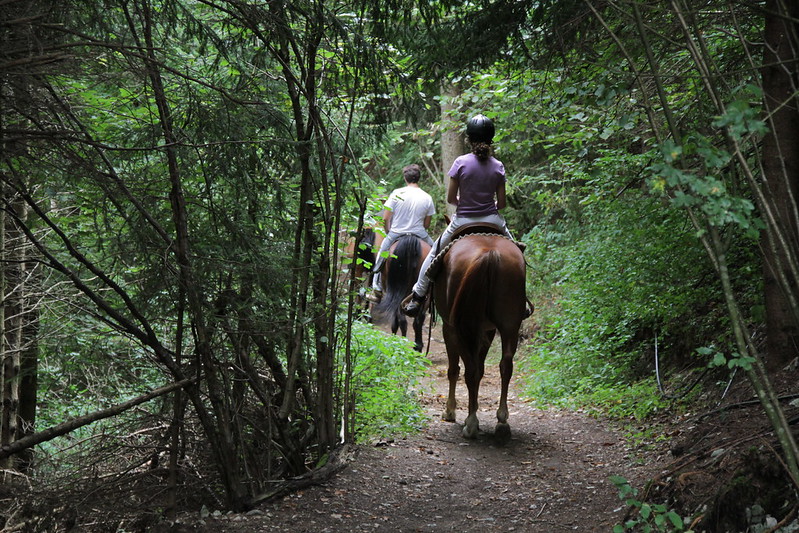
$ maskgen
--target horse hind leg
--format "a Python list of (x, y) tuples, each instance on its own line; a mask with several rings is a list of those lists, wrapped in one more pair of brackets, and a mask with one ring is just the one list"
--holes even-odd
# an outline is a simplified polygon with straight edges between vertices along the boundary
[(464, 371), (468, 394), (468, 415), (465, 421), (462, 433), (465, 438), (470, 439), (476, 438), (479, 432), (479, 420), (477, 415), (478, 407), (478, 403), (479, 385), (483, 375), (483, 365), (475, 361), (471, 361), (471, 365), (464, 364)]
[(392, 311), (392, 315), (391, 328), (392, 334), (396, 334), (399, 332), (402, 337), (406, 336), (407, 332), (407, 321), (403, 313), (398, 309)]
[(476, 342), (477, 348), (467, 352), (468, 362), (464, 358), (465, 376), (469, 398), (469, 412), (463, 430), (463, 436), (466, 438), (475, 438), (479, 432), (479, 422), (477, 414), (478, 409), (479, 389), (481, 381), (484, 375), (486, 357), (494, 337), (495, 331), (485, 331), (477, 337)]
[(443, 420), (451, 422), (455, 422), (456, 418), (456, 412), (457, 404), (455, 396), (456, 385), (460, 374), (460, 368), (456, 358), (454, 366), (451, 361), (448, 367), (447, 374), (449, 385), (448, 395), (445, 410), (442, 416)]
[(407, 334), (407, 320), (405, 316), (402, 312), (400, 308), (397, 308), (392, 311), (393, 315), (392, 322), (392, 333), (396, 334), (399, 332), (401, 336), (405, 337)]
[(457, 382), (460, 374), (459, 358), (457, 344), (457, 337), (455, 337), (448, 325), (444, 323), (443, 331), (448, 359), (448, 367), (447, 374), (449, 387), (445, 410), (442, 416), (443, 420), (453, 422), (456, 420), (456, 412), (457, 404), (455, 395)]
[(420, 353), (423, 349), (423, 331), (425, 316), (424, 309), (413, 319), (414, 341), (414, 349)]
[(510, 439), (511, 433), (508, 421), (509, 414), (507, 404), (509, 384), (513, 371), (513, 360), (518, 344), (518, 329), (516, 333), (502, 334), (502, 357), (500, 362), (501, 392), (499, 404), (497, 411), (497, 423), (495, 431), (495, 436), (502, 441), (506, 441)]

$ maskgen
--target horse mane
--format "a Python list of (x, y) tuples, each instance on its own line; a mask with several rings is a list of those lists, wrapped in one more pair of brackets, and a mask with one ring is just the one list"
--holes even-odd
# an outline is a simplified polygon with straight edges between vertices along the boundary
[(376, 236), (375, 231), (371, 228), (363, 228), (362, 237), (360, 243), (370, 246), (370, 247), (374, 245)]

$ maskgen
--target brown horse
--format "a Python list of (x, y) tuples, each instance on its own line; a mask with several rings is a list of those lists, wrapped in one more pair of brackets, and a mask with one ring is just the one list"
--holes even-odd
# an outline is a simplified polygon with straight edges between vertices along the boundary
[[(407, 318), (401, 308), (401, 303), (411, 292), (418, 275), (422, 263), (430, 249), (430, 245), (414, 235), (401, 235), (391, 246), (389, 250), (390, 254), (387, 258), (382, 268), (383, 297), (379, 303), (373, 306), (372, 317), (375, 322), (389, 321), (392, 333), (396, 334), (399, 329), (402, 336), (407, 336)], [(423, 345), (423, 328), (425, 317), (425, 310), (424, 309), (413, 319), (414, 341), (414, 348), (418, 351), (422, 351)]]
[(356, 283), (355, 289), (357, 292), (355, 297), (356, 305), (366, 311), (368, 307), (365, 295), (372, 282), (372, 267), (376, 259), (376, 251), (379, 247), (383, 237), (379, 235), (370, 227), (364, 227), (360, 234), (360, 239), (357, 239), (359, 232), (352, 230), (340, 230), (340, 253), (343, 263), (340, 268), (340, 283), (345, 290), (349, 290), (350, 269), (354, 270), (354, 276)]
[(465, 380), (468, 391), (468, 413), (463, 430), (464, 438), (475, 438), (480, 430), (477, 415), (479, 385), (484, 373), (486, 354), (498, 330), (502, 344), (502, 357), (500, 362), (501, 390), (495, 435), (506, 441), (510, 436), (507, 402), (508, 388), (513, 369), (513, 359), (518, 345), (520, 325), (527, 314), (525, 291), (525, 261), (522, 253), (515, 243), (501, 235), (472, 234), (455, 240), (442, 259), (442, 267), (435, 277), (434, 295), (435, 303), (443, 322), (443, 332), (448, 358), (449, 394), (443, 419), (455, 422), (455, 390), (460, 371), (459, 358), (463, 363)]

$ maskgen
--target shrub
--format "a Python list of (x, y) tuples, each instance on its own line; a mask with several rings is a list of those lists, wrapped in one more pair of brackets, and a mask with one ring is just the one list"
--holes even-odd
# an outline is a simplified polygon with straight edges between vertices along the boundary
[(353, 388), (355, 395), (356, 423), (355, 431), (357, 440), (406, 434), (418, 430), (425, 421), (425, 413), (419, 401), (422, 379), (430, 363), (424, 354), (415, 351), (411, 341), (403, 337), (387, 334), (368, 324), (357, 322), (353, 324), (352, 352), (353, 356)]

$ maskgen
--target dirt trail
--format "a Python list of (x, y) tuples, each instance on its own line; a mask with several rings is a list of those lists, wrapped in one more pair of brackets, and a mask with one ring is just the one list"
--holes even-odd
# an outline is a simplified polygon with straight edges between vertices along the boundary
[(424, 398), (431, 418), (427, 429), (414, 437), (357, 448), (348, 466), (333, 479), (247, 513), (206, 517), (200, 531), (261, 532), (394, 532), (477, 531), (557, 532), (562, 531), (607, 532), (623, 520), (625, 510), (608, 478), (613, 474), (624, 476), (639, 488), (656, 473), (660, 459), (651, 453), (646, 457), (626, 448), (621, 434), (606, 423), (575, 412), (544, 411), (530, 407), (511, 390), (509, 404), (512, 439), (502, 446), (492, 440), (499, 389), (497, 365), (487, 366), (480, 392), (480, 436), (474, 440), (466, 440), (460, 436), (466, 408), (465, 384), (459, 382), (457, 423), (441, 421), (446, 391), (446, 356), (439, 332), (434, 331), (431, 347), (433, 393)]

